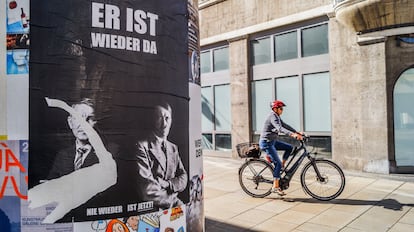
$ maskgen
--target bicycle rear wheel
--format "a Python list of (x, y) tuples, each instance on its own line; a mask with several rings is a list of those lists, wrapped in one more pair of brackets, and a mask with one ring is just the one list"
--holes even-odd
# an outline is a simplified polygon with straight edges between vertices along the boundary
[[(314, 160), (314, 162), (308, 162), (304, 167), (301, 174), (301, 182), (302, 186), (306, 193), (316, 199), (324, 201), (331, 200), (335, 198), (341, 194), (344, 189), (345, 185), (345, 177), (343, 172), (340, 167), (333, 162), (328, 160)], [(318, 177), (318, 171), (321, 174)]]
[(271, 189), (273, 185), (273, 168), (270, 164), (263, 160), (257, 159), (253, 159), (246, 162), (240, 167), (239, 172), (239, 182), (244, 192), (253, 197), (259, 198), (267, 196), (271, 193)]

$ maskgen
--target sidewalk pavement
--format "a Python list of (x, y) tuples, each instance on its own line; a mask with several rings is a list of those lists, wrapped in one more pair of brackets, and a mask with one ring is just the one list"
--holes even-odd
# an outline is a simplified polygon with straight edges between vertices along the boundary
[(265, 198), (253, 198), (244, 193), (239, 184), (238, 177), (238, 169), (244, 160), (204, 156), (204, 194), (205, 228), (207, 232), (266, 231), (277, 232), (292, 231), (309, 231), (313, 232), (336, 231), (350, 232), (371, 231), (379, 232), (381, 231), (410, 232), (414, 231), (414, 176), (395, 178), (383, 175), (379, 176), (345, 172), (346, 176), (346, 183), (345, 190), (337, 199), (326, 202), (315, 200), (305, 194), (299, 181), (299, 173), (295, 174), (289, 189), (284, 191), (288, 194), (283, 197), (273, 194)]

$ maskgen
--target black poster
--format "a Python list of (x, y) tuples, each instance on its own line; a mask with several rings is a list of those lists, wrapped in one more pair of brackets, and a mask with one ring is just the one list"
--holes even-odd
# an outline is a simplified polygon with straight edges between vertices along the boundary
[(48, 214), (43, 223), (86, 221), (142, 214), (170, 208), (188, 203), (189, 140), (188, 37), (187, 0), (93, 0), (59, 0), (51, 1), (31, 0), (31, 11), (29, 91), (29, 139), (30, 143), (29, 166), (29, 208), (47, 207)]

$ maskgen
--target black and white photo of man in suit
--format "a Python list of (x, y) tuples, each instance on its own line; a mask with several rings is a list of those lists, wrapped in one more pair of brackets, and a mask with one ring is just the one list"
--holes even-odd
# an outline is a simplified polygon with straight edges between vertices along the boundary
[[(95, 153), (95, 151), (89, 142), (89, 140), (85, 132), (81, 127), (79, 122), (70, 114), (67, 119), (68, 125), (72, 132), (75, 138), (74, 144), (71, 145), (59, 151), (56, 156), (52, 167), (50, 173), (49, 171), (48, 179), (54, 179), (68, 174), (78, 169), (90, 166), (99, 162), (98, 158)], [(85, 98), (80, 102), (72, 105), (73, 109), (81, 115), (92, 127), (96, 124), (93, 103), (91, 99)]]
[(137, 142), (137, 151), (136, 155), (138, 168), (138, 177), (139, 193), (142, 201), (152, 201), (156, 209), (166, 209), (177, 206), (184, 204), (178, 196), (180, 192), (184, 191), (187, 185), (188, 179), (187, 173), (180, 157), (178, 146), (171, 142), (167, 138), (171, 129), (172, 119), (172, 110), (170, 104), (166, 103), (155, 106), (154, 114), (154, 130), (148, 139)]
[[(66, 102), (58, 99), (52, 99), (45, 97), (48, 107), (61, 109), (69, 113), (68, 122), (75, 139), (72, 146), (73, 153), (65, 152), (68, 149), (64, 149), (57, 154), (62, 157), (55, 157), (49, 175), (52, 178), (43, 181), (28, 190), (29, 206), (29, 210), (51, 204), (51, 212), (47, 214), (42, 223), (68, 222), (73, 221), (85, 220), (86, 210), (89, 201), (93, 201), (97, 196), (117, 183), (117, 165), (112, 154), (108, 151), (99, 134), (94, 128), (95, 123), (94, 116), (94, 110), (91, 104), (86, 100), (69, 106)], [(76, 149), (85, 149), (82, 153), (76, 151)], [(67, 158), (62, 156), (66, 154)], [(92, 160), (96, 158), (96, 162)]]

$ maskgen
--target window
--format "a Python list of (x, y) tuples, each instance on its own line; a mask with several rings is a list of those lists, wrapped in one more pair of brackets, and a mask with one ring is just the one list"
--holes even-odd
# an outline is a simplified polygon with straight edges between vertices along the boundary
[(229, 58), (229, 46), (220, 46), (215, 48), (204, 49), (201, 53), (201, 67), (202, 73), (201, 77), (202, 81), (201, 99), (202, 109), (202, 140), (203, 148), (210, 150), (230, 151), (232, 147), (231, 144), (231, 104), (230, 87)]
[(270, 37), (266, 37), (268, 38), (257, 39), (253, 40), (251, 44), (252, 44), (252, 63), (253, 65), (257, 65), (271, 62), (271, 48)]
[(202, 144), (204, 149), (210, 150), (214, 150), (213, 144), (213, 140), (212, 135), (211, 133), (203, 133), (202, 136)]
[(297, 33), (298, 32), (295, 31), (291, 32), (275, 36), (275, 42), (274, 40), (275, 46), (274, 45), (275, 50), (275, 61), (279, 61), (297, 58), (298, 57), (297, 40)]
[(224, 47), (222, 48), (221, 48), (213, 50), (213, 62), (214, 60), (213, 69), (215, 71), (225, 70), (229, 69), (229, 54), (228, 47)]
[(252, 124), (253, 130), (260, 133), (266, 117), (270, 111), (270, 104), (273, 99), (272, 92), (272, 79), (263, 80), (252, 82)]
[(215, 86), (214, 90), (215, 90), (214, 96), (215, 102), (214, 101), (215, 111), (215, 129), (218, 131), (230, 131), (231, 129), (231, 104), (230, 89), (230, 85), (217, 85), (219, 86)]
[(216, 150), (225, 151), (231, 151), (231, 135), (229, 134), (216, 134), (215, 137), (215, 146)]
[(286, 105), (287, 110), (283, 113), (282, 118), (284, 122), (285, 122), (294, 128), (298, 130), (301, 128), (300, 119), (300, 93), (299, 78), (296, 76), (292, 77), (280, 78), (276, 79), (276, 98), (282, 100)]
[(201, 73), (206, 73), (215, 72), (223, 70), (228, 70), (229, 68), (229, 53), (228, 46), (224, 47), (222, 47), (206, 50), (201, 52), (200, 61), (200, 69)]
[[(280, 99), (286, 104), (286, 108), (281, 117), (285, 122), (297, 130), (326, 135), (331, 131), (331, 118), (330, 95), (330, 81), (328, 72), (313, 74), (307, 74), (300, 76), (285, 77), (269, 79), (257, 80), (252, 82), (252, 126), (252, 130), (256, 133), (260, 133), (265, 119), (270, 110), (269, 103), (275, 99)], [(275, 88), (272, 87), (272, 82), (275, 82)]]
[(321, 25), (303, 29), (302, 32), (302, 57), (306, 57), (316, 55), (328, 53), (329, 49), (328, 48), (329, 41), (328, 43), (328, 24), (323, 24)]
[(324, 131), (326, 132), (331, 131), (331, 120), (330, 113), (331, 109), (330, 104), (330, 86), (329, 73), (321, 73), (317, 74), (312, 74), (304, 75), (303, 81), (304, 83), (304, 119), (305, 131)]
[(400, 167), (409, 166), (414, 166), (414, 158), (412, 150), (414, 141), (414, 137), (412, 136), (414, 133), (414, 110), (412, 100), (414, 97), (414, 68), (410, 68), (412, 69), (407, 70), (400, 76), (395, 85), (393, 94), (394, 98), (394, 125), (395, 157), (396, 165)]
[(225, 85), (220, 85), (203, 87), (201, 92), (202, 96), (202, 123), (203, 145), (204, 149), (229, 151), (231, 148), (231, 111), (230, 88), (230, 84), (223, 84)]
[[(311, 24), (304, 22), (294, 28), (290, 24), (285, 31), (276, 28), (274, 34), (266, 35), (261, 34), (250, 41), (252, 60), (251, 105), (253, 141), (258, 141), (264, 121), (270, 110), (269, 103), (276, 99), (280, 99), (287, 105), (281, 117), (283, 121), (299, 131), (303, 131), (312, 136), (312, 141), (319, 140), (312, 146), (317, 146), (319, 154), (322, 150), (327, 156), (331, 155), (331, 118), (330, 95), (330, 78), (329, 73), (330, 65), (328, 53), (328, 23), (322, 21)], [(282, 141), (290, 138), (287, 136), (281, 136)], [(256, 65), (267, 63), (267, 65)]]
[(251, 52), (252, 50), (251, 64), (256, 65), (287, 60), (297, 59), (299, 57), (307, 57), (317, 55), (325, 54), (329, 52), (328, 31), (328, 26), (327, 22), (322, 24), (318, 24), (310, 27), (301, 27), (291, 31), (284, 32), (271, 36), (253, 39), (251, 41)]
[(214, 120), (213, 115), (214, 117), (213, 110), (213, 94), (212, 87), (205, 87), (201, 89), (201, 93), (202, 97), (201, 99), (202, 109), (202, 130), (205, 131), (211, 131), (215, 128), (213, 127), (214, 123)]
[(211, 72), (211, 64), (210, 51), (204, 51), (206, 52), (202, 52), (200, 58), (200, 69), (201, 73), (206, 73)]

